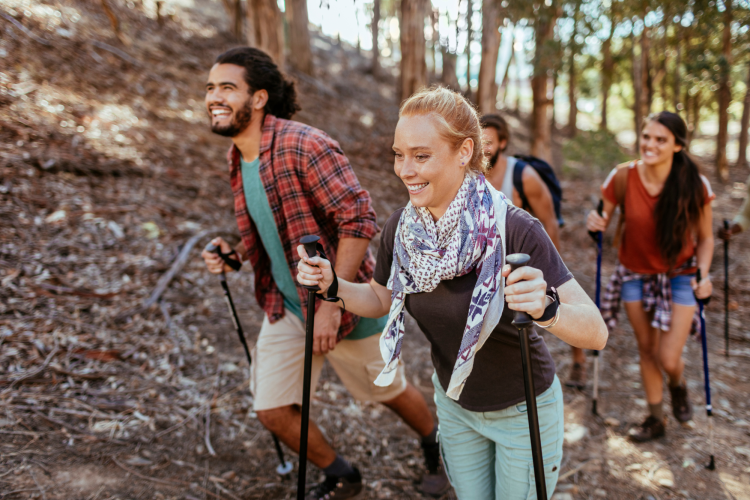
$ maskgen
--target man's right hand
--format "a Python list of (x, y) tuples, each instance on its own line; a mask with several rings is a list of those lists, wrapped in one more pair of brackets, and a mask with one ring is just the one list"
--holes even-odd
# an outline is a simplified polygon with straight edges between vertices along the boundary
[[(233, 269), (225, 263), (223, 259), (216, 253), (204, 250), (201, 255), (204, 260), (209, 271), (214, 274), (219, 274), (232, 271)], [(232, 252), (233, 250), (229, 244), (220, 237), (212, 239), (211, 243), (212, 243), (220, 248), (222, 254), (227, 254)], [(233, 257), (227, 257), (231, 259)]]
[(742, 228), (739, 224), (735, 222), (731, 222), (727, 231), (724, 229), (723, 225), (718, 228), (717, 234), (720, 239), (727, 240), (731, 239), (732, 236), (741, 232), (742, 232)]

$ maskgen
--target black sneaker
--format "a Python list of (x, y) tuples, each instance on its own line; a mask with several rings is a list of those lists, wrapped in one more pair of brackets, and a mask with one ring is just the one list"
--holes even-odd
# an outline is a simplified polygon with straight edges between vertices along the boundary
[(665, 423), (655, 417), (650, 415), (640, 426), (631, 429), (630, 434), (631, 440), (638, 443), (650, 441), (656, 439), (665, 435)]
[(344, 476), (326, 476), (325, 480), (317, 485), (305, 496), (305, 500), (310, 500), (349, 499), (356, 498), (363, 489), (362, 477), (358, 469), (353, 466), (354, 472)]
[(450, 487), (450, 483), (441, 462), (440, 451), (438, 442), (433, 444), (422, 444), (425, 463), (428, 473), (423, 476), (421, 483), (421, 489), (424, 494), (435, 497), (441, 497)]

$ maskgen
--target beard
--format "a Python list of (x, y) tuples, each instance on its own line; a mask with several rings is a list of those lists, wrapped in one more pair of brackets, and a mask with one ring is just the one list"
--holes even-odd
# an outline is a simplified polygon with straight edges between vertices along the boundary
[(492, 169), (495, 165), (501, 153), (500, 149), (499, 148), (489, 157), (488, 164), (489, 169)]
[(230, 122), (228, 125), (212, 125), (211, 129), (213, 133), (230, 138), (235, 137), (247, 128), (252, 118), (252, 109), (250, 99), (248, 99), (241, 109), (234, 113)]

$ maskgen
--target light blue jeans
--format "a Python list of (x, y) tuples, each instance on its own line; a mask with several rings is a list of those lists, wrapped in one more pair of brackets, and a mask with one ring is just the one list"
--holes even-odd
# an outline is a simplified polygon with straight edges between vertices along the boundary
[[(439, 438), (446, 472), (459, 500), (518, 500), (537, 499), (536, 495), (528, 419), (525, 401), (500, 411), (484, 412), (475, 412), (464, 409), (456, 402), (447, 397), (434, 373), (432, 379), (435, 389), (434, 397), (439, 423)], [(547, 492), (550, 498), (555, 489), (562, 457), (564, 434), (564, 412), (563, 395), (559, 379), (555, 376), (554, 382), (537, 400)]]

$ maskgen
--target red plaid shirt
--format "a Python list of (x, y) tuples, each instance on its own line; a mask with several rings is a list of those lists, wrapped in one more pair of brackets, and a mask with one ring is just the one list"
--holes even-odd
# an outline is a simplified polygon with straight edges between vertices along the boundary
[[(379, 230), (369, 194), (362, 188), (339, 144), (322, 131), (301, 123), (266, 115), (262, 131), (259, 172), (293, 279), (296, 284), (297, 246), (303, 235), (318, 235), (325, 252), (334, 266), (339, 239), (348, 237), (371, 239)], [(255, 293), (257, 301), (273, 323), (285, 316), (283, 297), (272, 277), (270, 259), (264, 248), (254, 223), (249, 215), (244, 194), (239, 150), (233, 145), (227, 153), (237, 222), (246, 253), (243, 257), (249, 260), (255, 273)], [(361, 283), (368, 282), (372, 277), (375, 262), (369, 248), (354, 281)], [(359, 317), (344, 311), (338, 336), (340, 340), (350, 333), (357, 324)], [(298, 286), (298, 296), (305, 315), (307, 303), (307, 290)]]

